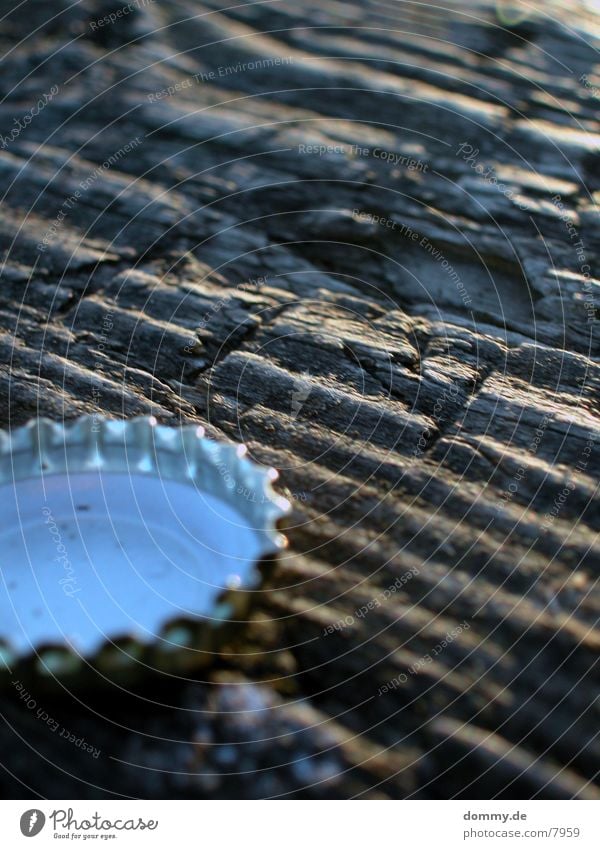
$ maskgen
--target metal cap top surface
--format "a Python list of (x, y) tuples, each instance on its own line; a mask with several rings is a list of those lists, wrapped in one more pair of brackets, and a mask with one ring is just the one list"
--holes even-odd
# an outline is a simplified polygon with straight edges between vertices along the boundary
[(261, 587), (260, 559), (278, 552), (286, 544), (275, 523), (289, 511), (289, 503), (271, 488), (278, 473), (248, 460), (245, 446), (220, 443), (204, 438), (202, 428), (161, 426), (149, 417), (120, 422), (88, 415), (67, 425), (40, 418), (11, 432), (0, 431), (0, 656), (8, 670), (25, 663), (48, 675), (72, 674), (85, 665), (126, 668), (137, 663), (167, 667), (185, 651), (192, 664), (216, 649), (223, 626), (244, 609), (249, 592)]

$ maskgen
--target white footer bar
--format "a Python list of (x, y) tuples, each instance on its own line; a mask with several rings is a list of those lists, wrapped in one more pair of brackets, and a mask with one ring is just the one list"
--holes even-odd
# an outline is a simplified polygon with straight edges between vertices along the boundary
[(369, 849), (376, 844), (396, 849), (407, 847), (432, 846), (448, 849), (455, 847), (518, 846), (529, 849), (542, 846), (569, 849), (600, 849), (600, 801), (529, 801), (525, 802), (451, 801), (331, 801), (54, 801), (50, 802), (26, 800), (0, 802), (0, 847), (35, 847), (76, 845), (128, 847), (161, 847), (165, 849), (243, 849), (247, 845), (268, 849)]

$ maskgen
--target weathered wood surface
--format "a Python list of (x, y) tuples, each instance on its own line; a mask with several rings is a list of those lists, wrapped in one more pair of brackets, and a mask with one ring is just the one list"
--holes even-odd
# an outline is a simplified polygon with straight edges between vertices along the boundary
[[(59, 419), (95, 410), (118, 416), (151, 413), (164, 422), (202, 422), (213, 437), (247, 442), (254, 457), (281, 469), (281, 485), (294, 502), (289, 546), (245, 633), (196, 684), (168, 684), (131, 698), (91, 696), (58, 699), (32, 694), (52, 718), (102, 751), (97, 759), (58, 736), (9, 692), (2, 697), (2, 790), (6, 795), (244, 797), (597, 797), (598, 741), (598, 498), (600, 365), (594, 299), (598, 298), (599, 215), (598, 18), (569, 4), (540, 3), (540, 14), (512, 27), (499, 27), (493, 3), (452, 3), (449, 10), (406, 2), (278, 2), (240, 5), (182, 0), (140, 3), (112, 24), (98, 25), (119, 3), (26, 3), (1, 2), (1, 120), (6, 144), (0, 155), (2, 425), (13, 427), (40, 413)], [(9, 132), (55, 84), (59, 91), (14, 137)], [(324, 156), (309, 145), (332, 146)]]

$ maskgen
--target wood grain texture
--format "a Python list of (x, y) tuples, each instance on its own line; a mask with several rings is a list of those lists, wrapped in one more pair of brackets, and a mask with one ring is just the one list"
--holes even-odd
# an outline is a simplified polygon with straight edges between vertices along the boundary
[[(514, 27), (501, 27), (492, 2), (451, 3), (449, 8), (405, 2), (269, 2), (240, 5), (182, 0), (139, 3), (113, 23), (98, 23), (119, 5), (27, 2), (0, 4), (1, 91), (0, 224), (0, 382), (2, 427), (13, 427), (40, 413), (60, 420), (93, 410), (120, 417), (151, 413), (164, 423), (202, 423), (211, 437), (246, 442), (254, 459), (281, 469), (281, 488), (293, 501), (289, 545), (243, 634), (198, 682), (160, 681), (138, 695), (32, 696), (63, 727), (102, 750), (97, 759), (51, 731), (10, 692), (2, 696), (2, 789), (5, 795), (74, 798), (118, 795), (149, 797), (597, 798), (598, 739), (600, 378), (597, 323), (600, 163), (598, 16), (553, 2)], [(59, 90), (15, 136), (8, 134), (54, 84)]]

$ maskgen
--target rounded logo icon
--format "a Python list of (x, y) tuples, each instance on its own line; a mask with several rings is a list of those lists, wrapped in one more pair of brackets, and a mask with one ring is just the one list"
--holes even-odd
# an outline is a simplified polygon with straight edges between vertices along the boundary
[(24, 836), (31, 837), (35, 836), (40, 833), (44, 826), (45, 822), (45, 815), (40, 809), (31, 809), (22, 814), (20, 821), (20, 825), (21, 831)]

